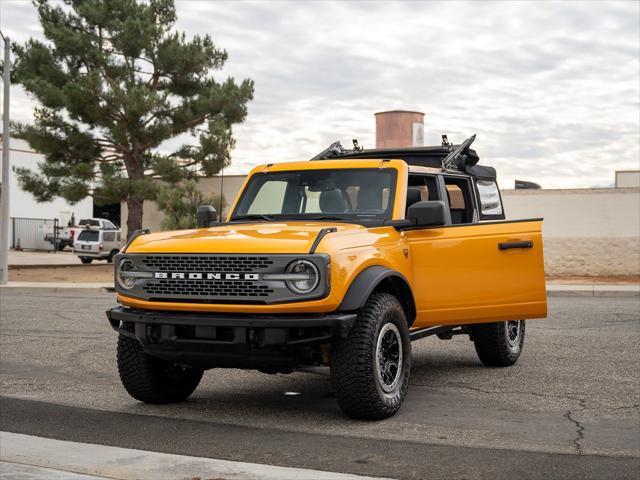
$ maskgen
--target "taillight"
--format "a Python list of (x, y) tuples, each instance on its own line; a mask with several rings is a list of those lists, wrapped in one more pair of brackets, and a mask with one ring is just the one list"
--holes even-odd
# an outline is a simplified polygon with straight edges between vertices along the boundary
[(70, 232), (70, 239), (73, 240), (74, 240), (75, 232), (75, 230), (71, 229)]
[(104, 248), (104, 246), (101, 242), (99, 245), (99, 250), (103, 250)]

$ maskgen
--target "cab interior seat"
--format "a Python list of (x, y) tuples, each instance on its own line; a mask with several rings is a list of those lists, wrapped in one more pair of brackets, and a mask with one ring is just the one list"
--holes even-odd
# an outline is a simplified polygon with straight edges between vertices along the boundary
[(324, 190), (320, 193), (319, 200), (319, 204), (320, 210), (324, 213), (344, 213), (348, 211), (348, 202), (345, 197), (346, 193), (336, 187), (336, 189)]
[(382, 211), (382, 197), (381, 193), (378, 189), (374, 188), (370, 188), (360, 187), (357, 196), (357, 209), (359, 212), (376, 211)]

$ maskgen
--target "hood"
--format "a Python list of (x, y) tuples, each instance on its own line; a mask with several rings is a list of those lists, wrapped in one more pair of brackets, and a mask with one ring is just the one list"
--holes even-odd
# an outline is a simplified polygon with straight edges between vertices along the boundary
[(295, 222), (287, 223), (263, 222), (261, 223), (239, 223), (223, 225), (206, 229), (183, 230), (157, 233), (139, 236), (127, 249), (127, 253), (281, 253), (308, 253), (321, 228), (334, 227), (341, 231), (365, 229), (362, 225), (343, 223), (315, 222)]

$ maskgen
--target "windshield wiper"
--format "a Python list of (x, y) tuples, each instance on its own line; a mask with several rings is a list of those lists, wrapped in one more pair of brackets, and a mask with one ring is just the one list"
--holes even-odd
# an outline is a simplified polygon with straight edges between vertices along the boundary
[(243, 215), (235, 216), (231, 218), (231, 221), (242, 220), (257, 220), (272, 221), (274, 220), (272, 216), (260, 214), (252, 214), (250, 215)]

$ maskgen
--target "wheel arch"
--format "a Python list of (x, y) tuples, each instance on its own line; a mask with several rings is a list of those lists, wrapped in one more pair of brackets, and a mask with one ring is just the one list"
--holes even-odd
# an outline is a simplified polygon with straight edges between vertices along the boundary
[(353, 280), (346, 293), (338, 309), (340, 311), (354, 311), (363, 307), (371, 295), (375, 292), (386, 292), (394, 295), (400, 302), (404, 310), (409, 326), (414, 322), (416, 315), (416, 309), (414, 297), (409, 283), (404, 275), (394, 270), (381, 266), (370, 266), (365, 269)]

